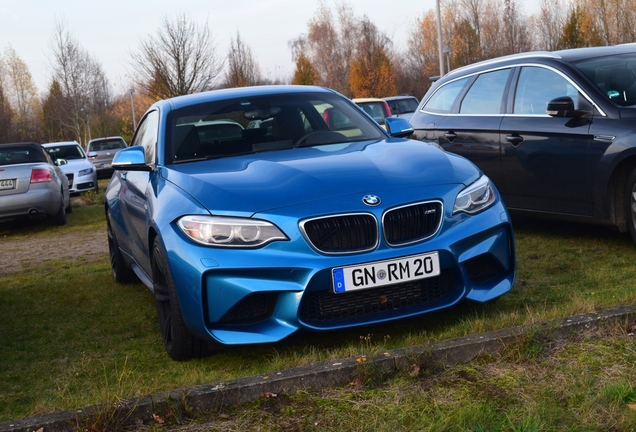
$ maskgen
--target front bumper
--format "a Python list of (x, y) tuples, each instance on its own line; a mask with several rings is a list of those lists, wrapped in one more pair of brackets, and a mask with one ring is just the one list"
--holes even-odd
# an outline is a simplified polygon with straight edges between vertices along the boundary
[[(246, 251), (212, 249), (189, 244), (187, 249), (181, 233), (176, 230), (165, 233), (164, 239), (186, 325), (196, 334), (226, 344), (243, 344), (276, 342), (300, 329), (329, 330), (384, 322), (418, 315), (449, 307), (464, 299), (486, 302), (497, 298), (512, 289), (516, 270), (513, 234), (507, 210), (499, 203), (483, 213), (467, 218), (465, 223), (453, 223), (451, 228), (440, 231), (436, 237), (416, 244), (395, 248), (381, 246), (369, 253), (335, 256), (322, 255), (310, 249), (290, 251), (289, 242), (278, 242), (261, 249)], [(434, 251), (439, 252), (441, 275), (434, 278), (341, 294), (333, 293), (330, 270), (337, 267), (409, 256)]]

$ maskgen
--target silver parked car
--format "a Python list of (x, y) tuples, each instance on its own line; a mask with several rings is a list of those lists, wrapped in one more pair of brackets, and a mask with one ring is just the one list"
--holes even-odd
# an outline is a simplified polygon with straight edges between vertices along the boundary
[(66, 214), (72, 211), (68, 181), (67, 177), (55, 163), (41, 145), (36, 143), (9, 143), (0, 145), (0, 221), (5, 221), (23, 218), (38, 219), (50, 218), (54, 224), (63, 226), (66, 222)]
[(126, 141), (121, 136), (112, 136), (110, 137), (98, 138), (90, 140), (87, 145), (87, 151), (89, 159), (97, 171), (98, 177), (102, 178), (110, 176), (113, 171), (111, 167), (112, 160), (115, 154), (120, 150), (127, 147)]
[(43, 146), (57, 165), (58, 165), (68, 178), (70, 193), (77, 194), (91, 190), (98, 191), (97, 173), (95, 169), (82, 148), (77, 141), (67, 141), (65, 142), (59, 142), (43, 144)]

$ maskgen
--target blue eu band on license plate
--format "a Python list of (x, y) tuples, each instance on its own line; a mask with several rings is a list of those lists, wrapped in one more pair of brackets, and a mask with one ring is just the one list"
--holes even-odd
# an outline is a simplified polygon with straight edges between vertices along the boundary
[(347, 292), (404, 282), (438, 276), (440, 272), (439, 256), (437, 251), (425, 254), (412, 256), (392, 260), (380, 261), (359, 265), (336, 268), (332, 269), (332, 276), (334, 292), (339, 293)]

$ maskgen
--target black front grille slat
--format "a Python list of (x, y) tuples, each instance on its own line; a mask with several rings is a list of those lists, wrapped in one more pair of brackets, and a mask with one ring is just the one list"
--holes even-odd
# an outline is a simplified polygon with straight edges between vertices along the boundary
[[(378, 224), (374, 216), (370, 214), (343, 214), (309, 220), (303, 223), (302, 228), (308, 240), (315, 249), (323, 253), (332, 254), (354, 253), (372, 250), (378, 243)], [(441, 202), (433, 201), (405, 206), (389, 210), (383, 217), (383, 224), (384, 238), (389, 246), (399, 246), (424, 240), (433, 236), (439, 228), (442, 219), (443, 209)]]
[(383, 223), (385, 238), (388, 244), (393, 245), (399, 245), (423, 240), (430, 237), (435, 234), (439, 226), (442, 215), (442, 207), (440, 202), (428, 202), (409, 206), (401, 207), (390, 211), (384, 216)]
[(326, 253), (348, 253), (368, 250), (372, 248), (376, 245), (378, 236), (377, 231), (377, 224), (374, 216), (363, 214), (352, 214), (316, 219), (305, 222), (304, 229), (308, 239), (315, 248), (320, 251)]
[(455, 288), (455, 280), (452, 273), (448, 272), (436, 277), (340, 294), (336, 294), (329, 290), (325, 290), (305, 293), (301, 302), (299, 314), (302, 321), (313, 326), (362, 317), (371, 317), (376, 314), (381, 314), (393, 312), (398, 313), (406, 309), (424, 309), (440, 303), (449, 304), (455, 300), (458, 294)]

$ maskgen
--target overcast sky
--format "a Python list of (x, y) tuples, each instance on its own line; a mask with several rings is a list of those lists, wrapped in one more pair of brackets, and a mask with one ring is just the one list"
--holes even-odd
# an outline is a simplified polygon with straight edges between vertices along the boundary
[[(208, 23), (220, 57), (226, 56), (230, 42), (239, 33), (242, 41), (250, 47), (264, 75), (269, 78), (288, 78), (294, 71), (288, 42), (306, 32), (308, 23), (317, 12), (319, 3), (315, 0), (114, 0), (99, 1), (83, 0), (0, 0), (0, 56), (10, 46), (27, 65), (40, 92), (47, 90), (50, 79), (51, 46), (56, 22), (63, 22), (73, 38), (101, 64), (116, 94), (125, 92), (129, 85), (130, 53), (138, 51), (140, 41), (157, 32), (164, 17), (173, 18), (181, 13), (200, 23)], [(397, 49), (405, 49), (409, 31), (424, 13), (435, 8), (435, 0), (348, 0), (357, 17), (365, 15), (394, 41)], [(539, 0), (519, 0), (526, 12)], [(325, 0), (325, 4), (335, 12), (338, 0)]]

